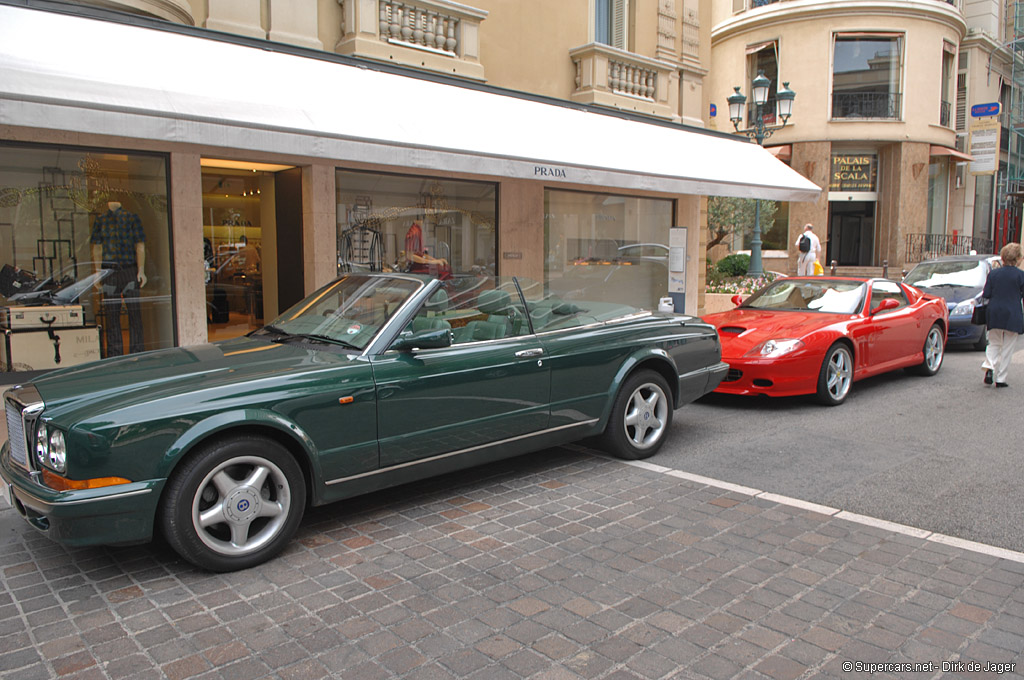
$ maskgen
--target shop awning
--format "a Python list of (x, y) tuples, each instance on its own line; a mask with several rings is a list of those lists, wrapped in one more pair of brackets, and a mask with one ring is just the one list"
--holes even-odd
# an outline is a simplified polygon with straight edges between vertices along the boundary
[(767, 147), (767, 151), (780, 160), (787, 161), (791, 160), (792, 154), (792, 145), (786, 145)]
[(971, 162), (976, 160), (974, 157), (968, 154), (949, 147), (937, 145), (931, 145), (930, 150), (930, 156), (949, 156), (961, 161)]
[(258, 160), (265, 153), (482, 175), (539, 179), (550, 185), (569, 184), (684, 194), (723, 195), (797, 201), (816, 200), (821, 189), (751, 142), (679, 126), (654, 124), (479, 87), (469, 87), (358, 65), (313, 51), (236, 38), (228, 40), (201, 29), (162, 29), (0, 4), (0, 124), (199, 145), (204, 153)]

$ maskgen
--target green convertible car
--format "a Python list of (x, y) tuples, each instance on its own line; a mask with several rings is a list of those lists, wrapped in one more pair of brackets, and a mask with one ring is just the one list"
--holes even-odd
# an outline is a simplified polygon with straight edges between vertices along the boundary
[(343, 276), (289, 309), (272, 323), (242, 338), (210, 344), (153, 351), (58, 370), (5, 392), (9, 439), (0, 453), (0, 473), (9, 502), (29, 523), (56, 541), (75, 546), (148, 542), (158, 529), (183, 558), (210, 571), (229, 571), (257, 565), (279, 552), (295, 532), (307, 504), (316, 505), (596, 435), (611, 454), (628, 459), (642, 459), (658, 451), (669, 431), (673, 410), (715, 389), (726, 373), (715, 329), (697, 318), (607, 303), (558, 300), (520, 279), (486, 277), (459, 284), (408, 274), (370, 273)]

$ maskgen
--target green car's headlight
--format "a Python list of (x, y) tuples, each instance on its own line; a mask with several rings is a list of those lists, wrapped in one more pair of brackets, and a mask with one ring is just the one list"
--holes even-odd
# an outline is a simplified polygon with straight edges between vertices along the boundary
[(66, 446), (64, 434), (59, 430), (55, 429), (51, 431), (49, 441), (49, 454), (48, 458), (49, 466), (55, 471), (63, 474), (66, 470)]
[(66, 443), (64, 433), (58, 429), (49, 427), (44, 422), (40, 422), (36, 431), (35, 440), (35, 453), (36, 459), (40, 465), (59, 473), (64, 473), (66, 469)]
[(37, 462), (41, 465), (47, 465), (49, 454), (49, 442), (47, 434), (47, 428), (45, 423), (40, 422), (37, 427), (35, 439), (35, 454)]

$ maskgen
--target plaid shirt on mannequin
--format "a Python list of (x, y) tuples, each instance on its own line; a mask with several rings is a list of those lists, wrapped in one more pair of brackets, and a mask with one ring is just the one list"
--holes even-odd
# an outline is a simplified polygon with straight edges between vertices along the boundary
[(139, 216), (120, 207), (115, 210), (109, 210), (95, 220), (90, 241), (93, 244), (102, 245), (102, 261), (113, 263), (120, 266), (131, 266), (136, 264), (136, 244), (145, 241), (145, 237)]

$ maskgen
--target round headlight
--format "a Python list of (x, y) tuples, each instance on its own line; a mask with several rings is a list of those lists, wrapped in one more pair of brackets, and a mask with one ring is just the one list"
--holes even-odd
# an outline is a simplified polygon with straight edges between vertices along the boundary
[(50, 435), (49, 442), (49, 466), (57, 472), (62, 473), (66, 471), (66, 447), (64, 435), (60, 430), (53, 430)]
[(45, 424), (40, 423), (36, 431), (35, 444), (35, 453), (38, 463), (42, 465), (47, 464), (49, 452), (48, 451), (48, 439)]

